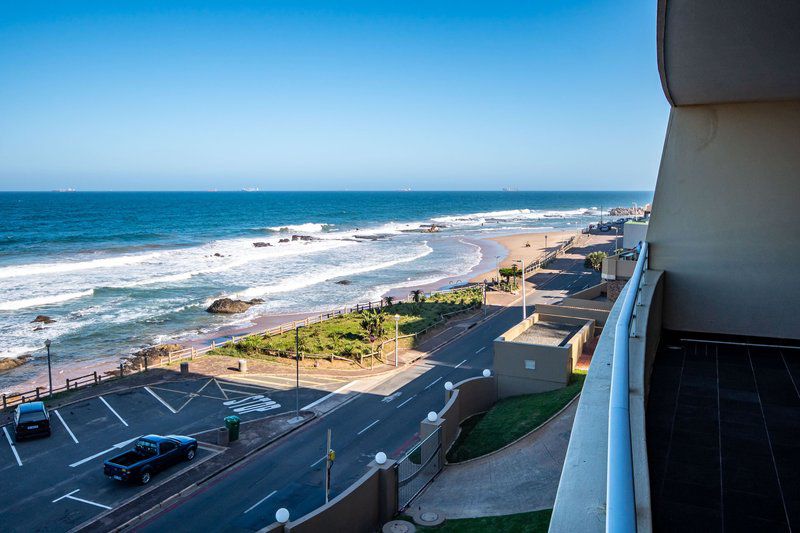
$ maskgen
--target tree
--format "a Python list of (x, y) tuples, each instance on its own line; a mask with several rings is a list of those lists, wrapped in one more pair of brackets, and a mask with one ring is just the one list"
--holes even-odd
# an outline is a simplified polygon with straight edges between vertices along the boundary
[(360, 324), (361, 328), (365, 331), (367, 339), (372, 343), (383, 335), (385, 315), (378, 310), (375, 309), (362, 312), (362, 318)]
[(598, 251), (587, 254), (585, 259), (584, 266), (586, 268), (591, 268), (598, 271), (601, 270), (603, 261), (607, 256), (606, 252)]
[(383, 299), (384, 302), (387, 307), (391, 307), (393, 305), (395, 298), (396, 297), (390, 296), (385, 296)]
[(412, 291), (411, 292), (412, 299), (414, 303), (420, 303), (424, 293), (421, 289), (417, 289)]

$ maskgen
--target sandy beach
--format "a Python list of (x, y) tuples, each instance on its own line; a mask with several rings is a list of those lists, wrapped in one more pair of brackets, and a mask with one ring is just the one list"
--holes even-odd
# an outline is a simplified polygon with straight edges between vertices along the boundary
[[(506, 250), (506, 255), (499, 260), (499, 268), (511, 267), (515, 259), (524, 259), (526, 264), (542, 256), (548, 251), (553, 250), (576, 234), (575, 231), (554, 231), (546, 233), (529, 233), (495, 237), (488, 240), (496, 242)], [(479, 266), (483, 267), (479, 274), (474, 275), (470, 278), (470, 282), (480, 282), (498, 277), (494, 265), (497, 260), (491, 260), (493, 269), (487, 270), (484, 260)], [(483, 257), (485, 259), (496, 259)]]

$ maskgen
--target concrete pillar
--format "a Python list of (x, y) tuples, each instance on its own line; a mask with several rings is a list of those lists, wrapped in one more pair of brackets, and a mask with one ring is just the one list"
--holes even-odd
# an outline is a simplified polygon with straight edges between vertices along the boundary
[(379, 527), (391, 520), (398, 513), (397, 504), (397, 482), (398, 484), (396, 462), (393, 460), (387, 460), (383, 465), (379, 465), (374, 461), (369, 465), (377, 467), (379, 471), (378, 514), (380, 523)]
[(229, 446), (229, 436), (228, 429), (224, 427), (218, 428), (217, 433), (217, 444), (221, 446)]
[(239, 372), (243, 373), (247, 373), (248, 371), (248, 367), (247, 360), (245, 359), (239, 359), (238, 362), (238, 368)]
[(181, 362), (180, 365), (180, 374), (185, 375), (189, 374), (189, 363), (187, 362)]

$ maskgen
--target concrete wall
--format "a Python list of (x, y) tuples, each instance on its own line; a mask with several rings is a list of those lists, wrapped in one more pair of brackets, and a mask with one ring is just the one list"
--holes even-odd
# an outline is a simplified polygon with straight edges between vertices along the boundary
[[(511, 328), (494, 341), (494, 371), (497, 378), (497, 389), (499, 398), (550, 391), (565, 387), (568, 383), (572, 372), (582, 352), (584, 343), (594, 336), (595, 324), (594, 320), (534, 313), (530, 317)], [(541, 345), (513, 341), (525, 330), (541, 320), (576, 325), (583, 324), (582, 328), (570, 338), (565, 346)], [(526, 367), (527, 361), (532, 361), (535, 367), (531, 369)]]
[(613, 304), (609, 302), (596, 302), (581, 300), (566, 299), (557, 305), (547, 304), (536, 304), (537, 311), (548, 314), (553, 317), (568, 317), (586, 320), (594, 320), (598, 326), (604, 326), (611, 308)]
[(664, 299), (664, 327), (675, 330), (800, 339), (800, 323), (795, 305), (800, 301), (800, 284), (797, 271), (800, 259), (800, 101), (693, 106), (672, 108), (656, 189), (647, 240), (651, 243), (650, 266), (666, 272)]
[(571, 298), (583, 300), (591, 300), (598, 297), (607, 295), (607, 285), (604, 281), (598, 284), (572, 294)]
[(371, 533), (379, 529), (397, 513), (397, 482), (394, 461), (388, 461), (383, 465), (371, 464), (367, 473), (347, 489), (328, 503), (295, 521), (289, 522), (283, 529), (289, 533), (314, 533), (322, 531), (344, 531), (358, 533)]
[(624, 280), (630, 279), (634, 271), (636, 262), (629, 260), (621, 260), (616, 256), (610, 256), (602, 260), (601, 276), (603, 280), (613, 280), (617, 279)]
[(628, 249), (635, 248), (640, 241), (645, 241), (646, 239), (648, 227), (648, 223), (646, 222), (627, 221), (624, 225), (623, 242), (623, 248)]

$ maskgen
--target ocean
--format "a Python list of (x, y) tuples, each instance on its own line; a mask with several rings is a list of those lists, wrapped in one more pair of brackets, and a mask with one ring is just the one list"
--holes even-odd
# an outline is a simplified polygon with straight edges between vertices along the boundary
[[(0, 375), (0, 391), (10, 390), (31, 379), (46, 365), (44, 339), (51, 338), (54, 367), (115, 361), (145, 346), (170, 341), (180, 341), (251, 323), (256, 316), (333, 309), (351, 303), (380, 299), (381, 294), (468, 276), (482, 259), (480, 242), (488, 237), (519, 232), (575, 229), (599, 219), (601, 209), (652, 202), (652, 192), (115, 192), (17, 193), (0, 193), (0, 358), (31, 354), (31, 362)], [(204, 310), (213, 300), (224, 296), (265, 300), (242, 315), (214, 316)], [(56, 320), (45, 326), (31, 322), (39, 314)], [(435, 224), (441, 228), (437, 233), (422, 233), (420, 227)], [(312, 237), (308, 240), (291, 240), (293, 235)]]

